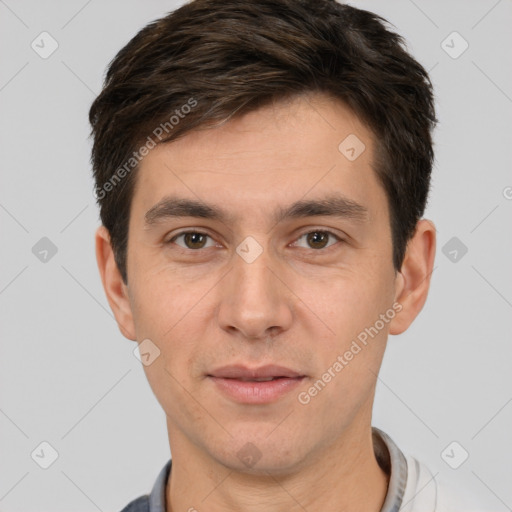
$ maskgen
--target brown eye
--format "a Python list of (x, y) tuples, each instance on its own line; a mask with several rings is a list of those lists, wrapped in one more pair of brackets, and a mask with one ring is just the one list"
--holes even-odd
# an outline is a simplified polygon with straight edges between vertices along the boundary
[(192, 231), (181, 233), (173, 237), (168, 243), (172, 243), (181, 238), (183, 238), (184, 245), (177, 243), (177, 245), (186, 249), (196, 250), (205, 248), (207, 239), (210, 238), (208, 234)]
[(202, 234), (198, 233), (186, 233), (184, 236), (184, 240), (185, 244), (188, 248), (195, 249), (203, 248), (205, 244), (206, 236)]
[[(317, 231), (311, 231), (303, 234), (298, 240), (305, 238), (308, 245), (306, 248), (315, 250), (324, 249), (332, 245), (341, 239), (333, 233), (328, 231), (315, 230)], [(329, 238), (334, 239), (333, 242), (328, 245), (329, 241)]]
[(316, 249), (320, 249), (325, 247), (328, 241), (329, 235), (325, 233), (321, 232), (313, 232), (307, 234), (307, 241), (312, 247)]

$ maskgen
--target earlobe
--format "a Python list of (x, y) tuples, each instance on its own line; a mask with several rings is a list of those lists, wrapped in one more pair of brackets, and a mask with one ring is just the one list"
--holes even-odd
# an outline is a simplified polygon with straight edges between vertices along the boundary
[(96, 258), (103, 286), (110, 306), (113, 312), (119, 328), (123, 336), (133, 341), (136, 340), (132, 311), (127, 291), (127, 287), (123, 281), (115, 260), (114, 255), (110, 241), (110, 236), (108, 231), (104, 226), (100, 226), (97, 230), (95, 235), (96, 251)]
[(424, 306), (428, 294), (435, 256), (436, 242), (436, 232), (434, 224), (430, 220), (423, 219), (417, 222), (415, 234), (409, 241), (403, 263), (396, 279), (396, 302), (400, 304), (402, 308), (392, 321), (390, 325), (389, 333), (393, 335), (401, 334), (409, 327)]

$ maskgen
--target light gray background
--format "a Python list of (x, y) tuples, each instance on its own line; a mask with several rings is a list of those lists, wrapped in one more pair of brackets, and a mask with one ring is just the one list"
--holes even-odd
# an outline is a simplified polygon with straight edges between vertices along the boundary
[[(165, 416), (148, 385), (140, 363), (133, 354), (136, 343), (125, 340), (118, 331), (102, 289), (95, 262), (93, 236), (99, 217), (92, 194), (88, 108), (101, 87), (104, 71), (111, 58), (141, 27), (183, 3), (175, 1), (95, 0), (52, 1), (0, 0), (0, 144), (1, 154), (0, 211), (1, 233), (0, 297), (1, 319), (0, 395), (0, 511), (119, 510), (134, 497), (149, 492), (158, 472), (170, 456), (165, 426)], [(373, 423), (389, 433), (402, 449), (427, 463), (439, 476), (460, 478), (487, 498), (497, 511), (512, 510), (512, 378), (511, 367), (512, 259), (511, 229), (512, 199), (512, 150), (511, 1), (374, 0), (349, 3), (384, 15), (408, 41), (409, 48), (430, 73), (436, 90), (439, 125), (435, 135), (436, 159), (430, 203), (426, 214), (438, 227), (438, 250), (429, 301), (415, 323), (404, 335), (391, 338), (379, 381)], [(450, 469), (439, 454), (455, 439), (469, 452), (469, 458), (458, 470)], [(30, 46), (42, 31), (48, 31), (60, 46), (48, 59), (42, 59)], [(45, 440), (60, 454), (54, 464), (42, 470), (30, 455)], [(469, 48), (455, 60), (440, 45), (455, 30), (469, 43)], [(57, 254), (44, 264), (32, 252), (32, 247), (45, 235), (59, 248)], [(453, 263), (441, 250), (454, 235), (468, 247), (468, 253)], [(460, 49), (461, 40), (446, 43)]]

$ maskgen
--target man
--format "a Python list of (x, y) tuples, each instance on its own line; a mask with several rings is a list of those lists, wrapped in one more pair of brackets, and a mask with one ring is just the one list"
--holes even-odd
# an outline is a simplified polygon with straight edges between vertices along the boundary
[(435, 251), (435, 227), (423, 217), (433, 161), (432, 132), (436, 123), (432, 87), (426, 71), (406, 51), (402, 41), (377, 15), (329, 0), (195, 0), (143, 28), (110, 62), (103, 90), (89, 111), (94, 139), (92, 160), (102, 223), (96, 234), (97, 260), (107, 297), (123, 336), (138, 342), (148, 380), (166, 415), (172, 459), (161, 471), (151, 493), (128, 504), (124, 512), (321, 511), (410, 512), (480, 510), (471, 498), (454, 500), (424, 464), (404, 455), (389, 436), (370, 425), (375, 389), (388, 335), (404, 333), (421, 310), (427, 297)]

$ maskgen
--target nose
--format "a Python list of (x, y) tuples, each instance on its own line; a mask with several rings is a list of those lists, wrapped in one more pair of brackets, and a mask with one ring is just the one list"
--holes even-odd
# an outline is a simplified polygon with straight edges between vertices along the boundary
[(221, 328), (240, 337), (250, 339), (267, 339), (289, 329), (292, 323), (293, 313), (292, 303), (293, 295), (282, 279), (276, 275), (275, 265), (270, 260), (264, 251), (255, 261), (249, 263), (237, 255), (234, 256), (233, 268), (228, 273), (223, 281), (223, 290), (221, 294), (221, 301), (218, 312), (218, 321)]

